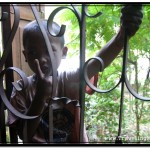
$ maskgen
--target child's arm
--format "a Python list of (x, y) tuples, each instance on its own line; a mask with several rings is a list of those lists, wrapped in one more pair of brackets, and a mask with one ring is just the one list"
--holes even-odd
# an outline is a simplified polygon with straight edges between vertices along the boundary
[[(124, 7), (123, 7), (121, 11), (122, 12), (121, 21), (121, 25), (119, 31), (104, 47), (98, 52), (96, 56), (102, 58), (104, 62), (104, 68), (106, 68), (117, 56), (122, 49), (123, 47), (124, 40), (124, 36), (125, 28), (126, 28), (129, 34), (129, 37), (131, 37), (136, 33), (139, 28), (140, 24), (141, 24), (143, 15), (142, 12), (142, 7), (140, 6), (133, 5), (129, 5)], [(99, 72), (101, 66), (100, 65), (98, 61), (94, 61), (94, 60), (90, 62), (88, 66), (88, 74), (89, 78), (90, 78)]]

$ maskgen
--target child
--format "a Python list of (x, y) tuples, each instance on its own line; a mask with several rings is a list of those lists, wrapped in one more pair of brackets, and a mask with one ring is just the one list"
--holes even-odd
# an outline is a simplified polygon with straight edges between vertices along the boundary
[[(22, 113), (33, 116), (41, 114), (38, 118), (32, 120), (28, 120), (27, 129), (28, 141), (32, 143), (36, 142), (47, 143), (48, 141), (48, 119), (47, 106), (52, 89), (52, 73), (51, 62), (45, 43), (38, 25), (37, 25), (36, 21), (34, 21), (25, 26), (23, 34), (23, 45), (25, 50), (23, 52), (27, 62), (34, 73), (34, 75), (28, 77), (29, 85), (27, 89), (19, 92), (14, 89), (12, 93), (11, 100), (12, 105), (19, 111)], [(55, 96), (60, 98), (65, 97), (71, 101), (65, 105), (64, 98), (58, 100), (54, 98), (53, 103), (53, 135), (54, 143), (56, 142), (79, 143), (79, 108), (75, 106), (75, 102), (79, 101), (79, 68), (67, 68), (58, 69), (57, 84), (57, 88)], [(106, 68), (115, 58), (119, 53), (123, 47), (125, 27), (127, 29), (130, 37), (134, 35), (138, 29), (140, 24), (141, 24), (143, 15), (141, 11), (141, 7), (132, 6), (128, 5), (122, 9), (121, 24), (119, 31), (97, 54), (96, 56), (102, 58), (104, 62), (104, 68)], [(52, 37), (49, 33), (48, 36), (51, 44), (55, 59), (57, 63), (57, 68), (59, 67), (62, 57), (66, 56), (67, 52), (67, 47), (64, 46), (64, 41), (63, 37)], [(21, 139), (23, 138), (23, 131), (24, 121), (18, 118), (10, 112), (7, 120), (9, 125), (14, 125), (17, 129), (18, 134)], [(99, 71), (100, 65), (97, 61), (93, 61), (88, 64), (88, 74), (89, 78), (94, 77), (96, 80), (96, 75)], [(55, 23), (53, 23), (53, 30), (56, 34), (60, 27)], [(86, 134), (84, 134), (83, 142), (88, 142)], [(43, 21), (43, 24), (46, 30), (46, 21)], [(19, 83), (21, 87), (23, 82), (19, 81)]]

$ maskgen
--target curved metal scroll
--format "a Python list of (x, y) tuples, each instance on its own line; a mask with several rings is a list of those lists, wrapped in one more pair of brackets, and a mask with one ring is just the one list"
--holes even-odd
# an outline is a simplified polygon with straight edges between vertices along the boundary
[(94, 18), (98, 17), (103, 14), (101, 13), (103, 12), (98, 12), (98, 13), (94, 15), (90, 15), (88, 12), (88, 5), (85, 5), (85, 11), (84, 9), (85, 13), (85, 14), (87, 17)]
[[(85, 81), (88, 86), (95, 91), (99, 93), (105, 93), (110, 92), (116, 88), (121, 82), (121, 77), (120, 80), (113, 88), (107, 90), (103, 90), (99, 89), (92, 84), (91, 84), (87, 74), (87, 66), (90, 60), (93, 59), (97, 59), (94, 57), (92, 58), (91, 58), (85, 62), (84, 68), (83, 71)], [(142, 96), (135, 92), (129, 82), (127, 78), (127, 76), (125, 73), (125, 81), (124, 81), (126, 85), (126, 86), (132, 95), (136, 98), (143, 101), (150, 101), (150, 98)], [(102, 64), (102, 62), (99, 63)]]
[(48, 32), (53, 36), (60, 36), (64, 35), (66, 27), (65, 25), (61, 25), (60, 31), (56, 34), (53, 32), (52, 25), (53, 20), (55, 16), (60, 10), (68, 8), (66, 7), (59, 7), (55, 9), (50, 15), (47, 22), (48, 22), (47, 25)]
[[(10, 68), (8, 68), (2, 71), (3, 66), (5, 62), (10, 51), (10, 47), (16, 32), (19, 24), (20, 17), (20, 13), (18, 8), (17, 5), (12, 5), (12, 6), (14, 10), (14, 20), (12, 28), (12, 31), (11, 31), (8, 39), (5, 45), (4, 44), (4, 49), (2, 57), (0, 60), (0, 73), (1, 71), (0, 76), (0, 93), (2, 100), (8, 109), (14, 114), (19, 117), (23, 119), (33, 119), (37, 117), (38, 116), (28, 116), (24, 114), (21, 113), (14, 108), (11, 104), (7, 98), (3, 85), (3, 77), (5, 73), (9, 70), (13, 70), (18, 73), (23, 80), (24, 81), (24, 85), (26, 88), (27, 84), (26, 78), (24, 74), (20, 69), (12, 67)], [(18, 84), (14, 84), (14, 86), (17, 88), (15, 89), (22, 90), (18, 88), (20, 87), (16, 85)]]
[[(3, 83), (3, 77), (6, 72), (12, 70), (18, 73), (20, 76), (23, 82), (23, 88), (27, 88), (28, 84), (28, 81), (26, 77), (25, 73), (18, 68), (13, 67), (9, 67), (11, 68), (8, 68), (4, 70), (0, 73), (0, 94), (3, 101), (5, 105), (9, 110), (10, 111), (15, 115), (20, 118), (25, 119), (33, 119), (37, 117), (38, 116), (28, 116), (24, 114), (21, 113), (13, 107), (7, 98), (7, 97), (4, 90)], [(15, 88), (20, 91), (21, 90), (19, 86), (16, 84), (14, 84)]]
[[(43, 26), (40, 18), (38, 14), (38, 12), (35, 6), (36, 5), (31, 5), (31, 10), (32, 8), (33, 13), (38, 24), (42, 33), (43, 39), (44, 37), (45, 43), (49, 54), (50, 60), (51, 58), (52, 72), (52, 83), (53, 81), (52, 90), (51, 97), (53, 98), (55, 95), (56, 90), (57, 76), (56, 64), (54, 55), (52, 49), (51, 45), (49, 41), (48, 35), (47, 35), (46, 31)], [(50, 115), (49, 119), (50, 117), (49, 122), (49, 134), (50, 132), (49, 136), (50, 134), (49, 140), (51, 144), (53, 141), (53, 114), (52, 105), (52, 101), (50, 98), (49, 105), (49, 117)]]
[[(83, 5), (82, 6), (82, 12), (80, 12), (76, 6), (72, 4), (71, 3), (72, 8), (70, 7), (64, 7), (66, 6), (56, 8), (51, 14), (48, 19), (48, 28), (50, 29), (49, 32), (52, 36), (61, 36), (65, 31), (65, 27), (66, 26), (62, 25), (59, 33), (58, 31), (58, 34), (54, 34), (52, 31), (52, 23), (55, 16), (58, 12), (64, 9), (70, 9), (75, 15), (78, 21), (80, 28), (80, 58), (81, 58), (80, 63), (80, 69), (81, 73), (82, 71), (85, 60), (85, 17), (90, 17), (92, 18), (97, 17), (103, 13), (100, 12), (95, 15), (90, 16), (87, 11), (87, 6)], [(82, 83), (82, 73), (80, 75), (81, 84), (80, 85), (80, 105), (82, 109), (81, 108), (80, 119), (80, 142), (84, 141), (83, 140), (84, 117), (84, 106), (85, 108), (84, 98), (85, 96), (83, 92), (84, 86)]]
[[(118, 141), (121, 145), (122, 141), (120, 137), (121, 133), (122, 120), (123, 108), (124, 87), (125, 84), (131, 94), (136, 98), (143, 101), (150, 101), (150, 98), (146, 97), (144, 97), (140, 95), (136, 92), (134, 91), (129, 82), (127, 78), (126, 69), (127, 71), (127, 61), (129, 46), (129, 39), (128, 34), (126, 29), (125, 33), (124, 38), (124, 48), (123, 61), (122, 74), (120, 80), (116, 86), (115, 86), (111, 89), (107, 90), (103, 90), (97, 89), (94, 85), (93, 86), (90, 82), (87, 75), (87, 66), (88, 62), (92, 59), (96, 59), (94, 58), (89, 59), (89, 60), (85, 63), (83, 73), (85, 82), (87, 83), (90, 88), (99, 93), (107, 93), (113, 90), (114, 89), (121, 83), (121, 93), (120, 104), (120, 108), (119, 121), (118, 136), (116, 138), (116, 143), (118, 143)], [(103, 66), (103, 62), (100, 58), (99, 61), (101, 65), (102, 66)]]
[(136, 98), (143, 101), (150, 101), (150, 98), (149, 97), (145, 97), (140, 95), (134, 90), (133, 89), (129, 82), (127, 78), (127, 76), (125, 73), (125, 82), (126, 86), (132, 95)]
[(75, 8), (73, 6), (72, 4), (72, 6), (74, 9), (73, 9), (70, 7), (65, 6), (59, 7), (55, 9), (54, 10), (50, 15), (48, 19), (48, 23), (47, 26), (49, 33), (53, 36), (62, 36), (65, 32), (66, 26), (65, 25), (61, 25), (60, 31), (56, 34), (53, 32), (52, 27), (52, 23), (56, 14), (60, 11), (64, 9), (68, 9), (72, 11), (74, 13), (78, 20), (79, 23), (80, 21), (80, 16), (79, 11)]
[[(101, 67), (100, 71), (103, 71), (104, 67), (104, 63), (102, 59), (97, 57), (91, 58), (85, 62), (85, 43), (86, 17), (95, 18), (101, 15), (103, 13), (99, 12), (94, 15), (90, 15), (87, 10), (87, 5), (82, 5), (82, 13), (80, 13), (80, 12), (76, 6), (71, 4), (72, 8), (70, 7), (64, 7), (66, 6), (56, 8), (51, 14), (48, 19), (48, 25), (47, 23), (49, 33), (53, 36), (61, 36), (64, 34), (65, 30), (65, 26), (63, 25), (61, 26), (60, 31), (56, 34), (52, 32), (52, 23), (55, 16), (60, 10), (65, 9), (70, 9), (75, 15), (77, 17), (80, 28), (80, 58), (82, 59), (80, 63), (80, 71), (83, 71), (83, 77), (82, 79), (82, 72), (80, 75), (81, 84), (80, 95), (81, 106), (80, 129), (80, 142), (84, 141), (83, 140), (84, 115), (84, 98), (85, 94), (83, 88), (84, 88), (84, 84), (82, 80), (83, 78), (87, 84), (90, 88), (99, 93), (106, 93), (111, 91), (117, 87), (121, 82), (122, 84), (122, 92), (124, 89), (124, 83), (128, 89), (133, 96), (141, 100), (146, 101), (150, 101), (150, 98), (141, 96), (133, 90), (127, 78), (126, 71), (126, 66), (128, 50), (128, 38), (125, 34), (124, 51), (123, 66), (122, 70), (122, 74), (120, 79), (118, 83), (112, 88), (107, 90), (103, 90), (99, 89), (90, 83), (87, 73), (87, 66), (89, 62), (93, 59), (94, 59), (100, 63)], [(9, 48), (16, 32), (19, 24), (20, 15), (19, 14), (19, 9), (15, 6), (17, 5), (12, 5), (14, 10), (14, 21), (12, 29), (12, 31), (5, 46), (4, 47), (4, 51), (2, 57), (0, 61), (0, 94), (4, 103), (9, 110), (14, 114), (19, 117), (23, 119), (33, 119), (39, 116), (28, 116), (19, 112), (12, 106), (7, 98), (3, 85), (3, 77), (6, 72), (12, 70), (18, 73), (22, 79), (24, 87), (25, 89), (27, 86), (27, 79), (25, 75), (20, 69), (12, 67), (6, 69), (2, 71), (3, 66), (5, 62), (9, 52)], [(52, 99), (55, 94), (56, 88), (57, 73), (55, 65), (56, 65), (52, 50), (51, 43), (50, 45), (49, 40), (46, 32), (42, 24), (37, 11), (36, 7), (33, 5), (31, 5), (32, 10), (36, 20), (39, 25), (40, 28), (43, 36), (51, 59), (52, 69), (53, 78), (52, 95)], [(121, 131), (122, 111), (120, 110), (119, 127), (118, 137), (119, 135), (120, 137)], [(52, 121), (52, 107), (50, 107), (50, 130), (54, 129), (53, 128)], [(121, 102), (120, 109), (123, 107), (123, 91), (121, 94)], [(13, 84), (16, 89), (18, 90), (22, 90), (17, 84)], [(64, 98), (64, 102), (69, 103), (69, 99)], [(50, 132), (50, 141), (52, 141), (52, 132)], [(75, 105), (78, 106), (80, 105), (76, 102), (74, 102)], [(54, 98), (54, 100), (59, 100), (56, 98)]]
[(53, 81), (52, 92), (52, 98), (55, 94), (56, 90), (57, 76), (57, 72), (56, 67), (57, 69), (55, 59), (52, 49), (51, 44), (50, 44), (48, 36), (43, 26), (40, 18), (38, 14), (38, 12), (35, 6), (33, 5), (31, 5), (31, 8), (35, 17), (36, 20), (40, 28), (44, 39), (45, 39), (45, 43), (48, 51), (49, 52), (49, 56), (51, 60), (52, 68)]
[[(90, 81), (87, 75), (87, 66), (90, 60), (91, 62), (91, 59), (97, 59), (100, 63), (101, 66), (103, 66), (103, 62), (104, 63), (102, 59), (99, 59), (95, 57), (91, 58), (85, 62), (83, 72), (84, 77), (85, 81), (90, 88), (99, 93), (106, 93), (111, 91), (117, 87), (121, 82), (124, 82), (130, 93), (136, 98), (143, 101), (150, 101), (150, 98), (139, 95), (138, 93), (134, 91), (127, 78), (126, 69), (126, 65), (127, 61), (127, 57), (123, 59), (125, 59), (126, 59), (126, 60), (124, 60), (125, 62), (124, 66), (123, 64), (123, 70), (125, 71), (122, 71), (122, 75), (119, 82), (112, 88), (107, 90), (103, 90), (99, 89), (90, 83)], [(127, 39), (125, 39), (126, 43), (125, 44), (127, 49), (128, 46), (128, 38), (125, 36)], [(126, 56), (128, 52), (128, 49), (125, 50)], [(122, 76), (124, 76), (124, 78), (122, 81)]]
[(88, 77), (87, 72), (87, 66), (89, 62), (93, 59), (97, 60), (100, 64), (101, 67), (100, 70), (101, 73), (104, 69), (104, 63), (102, 59), (98, 57), (94, 57), (89, 59), (85, 62), (83, 70), (83, 75), (86, 83), (90, 88), (99, 93), (105, 93), (109, 92), (113, 90), (120, 84), (121, 80), (120, 78), (119, 82), (112, 88), (107, 90), (103, 90), (99, 89), (95, 86), (92, 84), (91, 83)]

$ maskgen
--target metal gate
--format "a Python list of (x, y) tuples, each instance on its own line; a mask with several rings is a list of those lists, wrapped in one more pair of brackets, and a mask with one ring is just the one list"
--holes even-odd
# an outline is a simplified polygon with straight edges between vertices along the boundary
[[(118, 134), (116, 137), (116, 143), (121, 142), (121, 135), (122, 115), (123, 111), (124, 91), (124, 87), (126, 86), (130, 93), (135, 97), (143, 101), (149, 101), (150, 98), (141, 96), (133, 90), (127, 78), (126, 72), (127, 68), (127, 62), (129, 47), (129, 41), (128, 36), (129, 35), (125, 34), (124, 48), (123, 61), (122, 72), (121, 77), (118, 83), (112, 88), (108, 90), (102, 90), (97, 88), (91, 84), (87, 76), (87, 65), (92, 59), (96, 59), (103, 67), (104, 65), (102, 59), (95, 57), (90, 59), (85, 62), (86, 36), (86, 18), (89, 17), (93, 18), (100, 17), (101, 11), (92, 16), (88, 14), (88, 5), (84, 4), (81, 4), (81, 12), (76, 5), (70, 4), (70, 6), (60, 6), (53, 11), (50, 15), (48, 20), (50, 27), (56, 14), (60, 11), (64, 9), (68, 9), (72, 11), (75, 15), (78, 21), (80, 32), (80, 92), (79, 90), (80, 96), (80, 106), (81, 110), (80, 117), (80, 141), (82, 144), (83, 140), (84, 117), (85, 103), (85, 95), (84, 90), (85, 83), (95, 91), (99, 93), (105, 93), (109, 92), (113, 90), (120, 85), (121, 85), (120, 109)], [(12, 107), (9, 101), (9, 98), (11, 93), (12, 87), (11, 83), (7, 82), (8, 77), (13, 79), (13, 72), (16, 72), (22, 79), (24, 83), (24, 87), (28, 86), (27, 85), (27, 80), (25, 75), (23, 71), (18, 68), (13, 67), (11, 63), (9, 65), (11, 53), (11, 44), (18, 27), (20, 17), (19, 12), (18, 5), (12, 4), (14, 11), (14, 22), (10, 34), (8, 33), (9, 36), (5, 38), (4, 44), (3, 53), (0, 62), (0, 93), (1, 97), (0, 106), (0, 143), (6, 144), (6, 138), (5, 117), (4, 110), (7, 109), (9, 110), (17, 116), (25, 120), (37, 118), (39, 116), (29, 116), (22, 114)], [(53, 59), (53, 55), (51, 46), (48, 41), (48, 37), (43, 26), (42, 25), (41, 20), (35, 5), (31, 4), (30, 6), (42, 32), (43, 36), (45, 40), (49, 55), (52, 61), (53, 75), (53, 85), (52, 96), (55, 89), (56, 77), (57, 73), (55, 69), (55, 64)], [(49, 109), (50, 118), (49, 125), (49, 139), (50, 143), (53, 143), (53, 135), (52, 131), (53, 127), (52, 120), (53, 113), (50, 102)], [(6, 10), (2, 10), (1, 21), (5, 23), (5, 25), (9, 24), (8, 15), (9, 17), (9, 12)], [(17, 137), (13, 129), (10, 131), (11, 143), (17, 143)], [(52, 36), (59, 36), (65, 33), (65, 26), (62, 24), (60, 32), (56, 35)], [(24, 132), (24, 138), (23, 142), (26, 143), (28, 142), (27, 136), (27, 132)], [(6, 83), (6, 89), (3, 84), (4, 76)], [(18, 89), (17, 85), (13, 85)], [(26, 131), (26, 127), (25, 125), (24, 131)], [(9, 72), (9, 77), (7, 73), (7, 72)]]

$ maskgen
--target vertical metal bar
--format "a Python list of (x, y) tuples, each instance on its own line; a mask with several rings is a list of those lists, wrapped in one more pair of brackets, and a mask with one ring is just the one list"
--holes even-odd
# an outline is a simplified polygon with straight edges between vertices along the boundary
[[(8, 18), (5, 19), (5, 21), (2, 21), (2, 32), (3, 30), (2, 34), (3, 44), (6, 48), (6, 44), (8, 40), (11, 30), (11, 25), (10, 12), (9, 14), (10, 10), (10, 5), (6, 5), (2, 6), (2, 12), (7, 12), (8, 14)], [(9, 100), (11, 94), (12, 88), (11, 82), (9, 82), (9, 80), (13, 81), (13, 73), (11, 72), (10, 74), (6, 74), (5, 77), (6, 87), (7, 91), (6, 89), (6, 93), (8, 97)], [(16, 143), (18, 142), (16, 133), (15, 133), (13, 128), (9, 128), (10, 140), (11, 143)], [(6, 60), (5, 64), (5, 68), (12, 66), (13, 62), (12, 64), (12, 47), (10, 46), (9, 54)], [(2, 127), (5, 129), (3, 129), (4, 131), (2, 132), (5, 132), (5, 136), (3, 133), (2, 140), (5, 140), (6, 136), (6, 128)], [(4, 120), (5, 118), (4, 114), (3, 113), (1, 116), (2, 118), (2, 115)], [(4, 110), (4, 105), (3, 107), (3, 112)]]
[(124, 95), (124, 82), (122, 82), (121, 85), (121, 93), (120, 104), (120, 108), (119, 119), (119, 123), (118, 136), (122, 135), (121, 134), (122, 121), (123, 109)]
[(129, 39), (127, 33), (127, 31), (125, 31), (124, 40), (124, 47), (123, 62), (122, 74), (121, 81), (121, 91), (120, 106), (119, 121), (118, 138), (121, 134), (122, 123), (123, 109), (124, 95), (124, 90), (125, 80), (125, 76), (127, 64), (128, 49), (128, 43)]
[(16, 128), (12, 127), (9, 127), (10, 141), (10, 143), (16, 143), (14, 144), (18, 143), (18, 140)]
[[(44, 39), (45, 39), (45, 43), (47, 47), (48, 51), (51, 61), (53, 78), (52, 94), (52, 98), (55, 94), (56, 90), (57, 76), (57, 72), (56, 68), (57, 68), (56, 66), (54, 54), (53, 55), (51, 44), (50, 44), (48, 36), (43, 26), (42, 25), (41, 21), (36, 8), (34, 5), (31, 5), (32, 10), (36, 20), (40, 28)], [(49, 124), (50, 122), (49, 129), (50, 133), (48, 134), (50, 134), (49, 139), (50, 137), (49, 142), (52, 143), (53, 143), (53, 127), (52, 123), (53, 125), (52, 115), (53, 117), (52, 103), (52, 99), (49, 104), (50, 105), (49, 110)], [(50, 126), (51, 124), (52, 126)]]
[(5, 120), (4, 108), (4, 104), (1, 99), (0, 97), (0, 116), (1, 114), (0, 119), (0, 143), (6, 143), (6, 133)]
[(23, 135), (23, 143), (26, 144), (28, 143), (28, 140), (27, 135), (28, 137), (27, 132), (27, 124), (28, 120), (24, 120)]
[(49, 134), (50, 132), (49, 137), (49, 142), (52, 143), (53, 141), (53, 110), (52, 105), (52, 101), (51, 99), (49, 106)]
[(86, 6), (82, 5), (81, 19), (80, 26), (80, 84), (79, 93), (80, 99), (79, 97), (80, 101), (81, 110), (80, 115), (80, 143), (84, 142), (83, 141), (84, 127), (84, 118), (85, 102), (85, 89), (84, 91), (85, 84), (83, 76), (83, 68), (85, 61), (85, 53), (86, 37), (86, 22), (85, 7)]
[[(3, 35), (3, 42), (4, 44), (2, 45), (6, 45), (5, 42), (6, 44), (8, 37), (9, 39), (9, 35), (11, 31), (11, 27), (10, 16), (11, 15), (7, 15), (10, 17), (6, 20), (2, 22), (3, 26), (2, 25), (3, 29), (3, 33), (6, 33), (4, 34)], [(11, 95), (12, 89), (12, 85), (10, 81), (13, 81), (14, 80), (13, 73), (14, 72), (10, 72), (10, 73), (5, 75), (6, 89), (6, 93), (8, 97), (9, 100)], [(17, 135), (16, 132), (15, 128), (11, 127), (9, 127), (10, 143), (18, 143)], [(12, 53), (12, 47), (10, 47), (10, 51), (8, 56), (7, 57), (5, 65), (5, 68), (7, 68), (11, 66), (13, 66)], [(2, 11), (4, 12), (8, 12), (8, 14), (9, 14), (10, 9), (10, 5), (6, 5), (8, 6), (2, 6)]]

